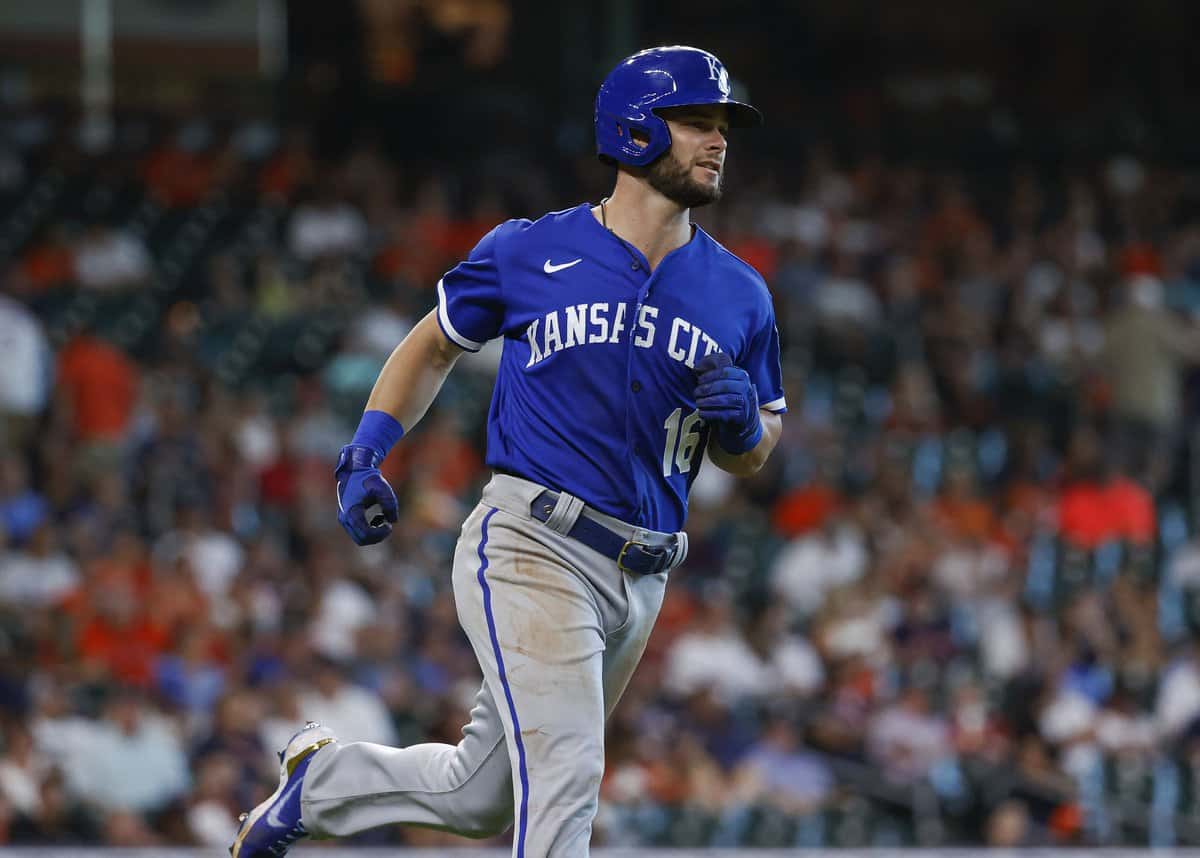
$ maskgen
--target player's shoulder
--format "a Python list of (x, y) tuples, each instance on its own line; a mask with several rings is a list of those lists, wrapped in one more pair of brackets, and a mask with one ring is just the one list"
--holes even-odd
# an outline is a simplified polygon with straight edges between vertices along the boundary
[(704, 244), (705, 264), (720, 273), (722, 282), (734, 283), (743, 288), (750, 288), (754, 296), (769, 303), (771, 299), (770, 292), (764, 278), (755, 268), (735, 254), (697, 225), (697, 238)]
[(566, 209), (549, 212), (535, 219), (523, 218), (516, 218), (505, 221), (496, 227), (493, 232), (498, 240), (508, 243), (518, 243), (532, 239), (539, 239), (562, 230), (573, 229), (578, 222), (582, 212), (591, 207), (585, 203)]
[(500, 222), (480, 238), (469, 255), (469, 259), (473, 261), (492, 260), (497, 262), (508, 255), (514, 236), (518, 236), (524, 228), (530, 223), (527, 219), (515, 218)]
[(587, 203), (572, 208), (548, 213), (534, 220), (526, 218), (514, 218), (499, 223), (478, 242), (470, 256), (472, 261), (493, 260), (502, 268), (509, 260), (518, 259), (527, 248), (533, 246), (558, 243), (563, 236), (576, 230), (584, 213), (590, 209)]
[(511, 241), (512, 237), (520, 234), (522, 230), (530, 224), (530, 220), (523, 218), (513, 218), (501, 222), (494, 227), (481, 239), (480, 244), (486, 243), (494, 245)]

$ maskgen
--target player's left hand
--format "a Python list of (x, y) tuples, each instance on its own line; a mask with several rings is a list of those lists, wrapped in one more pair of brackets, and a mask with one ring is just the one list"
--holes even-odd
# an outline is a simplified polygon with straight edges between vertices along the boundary
[(756, 388), (745, 370), (732, 364), (731, 358), (726, 353), (716, 352), (702, 358), (696, 365), (697, 383), (694, 393), (699, 416), (714, 427), (719, 445), (729, 453), (740, 454), (752, 449), (762, 437), (762, 429)]

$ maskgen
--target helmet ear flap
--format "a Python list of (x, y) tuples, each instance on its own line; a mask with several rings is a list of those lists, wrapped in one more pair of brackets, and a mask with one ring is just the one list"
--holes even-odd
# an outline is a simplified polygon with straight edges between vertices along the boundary
[[(643, 153), (656, 145), (656, 133), (653, 127), (649, 127), (645, 125), (630, 124), (625, 127), (627, 144), (631, 152)], [(661, 150), (665, 151), (671, 147), (671, 137), (669, 128), (663, 120), (655, 115), (651, 115), (648, 122), (661, 124), (662, 128), (658, 131), (657, 135), (660, 141), (666, 141)]]
[(603, 163), (623, 163), (632, 166), (646, 166), (671, 147), (671, 137), (666, 122), (652, 112), (636, 117), (608, 111), (598, 105), (595, 123), (598, 145), (598, 155)]

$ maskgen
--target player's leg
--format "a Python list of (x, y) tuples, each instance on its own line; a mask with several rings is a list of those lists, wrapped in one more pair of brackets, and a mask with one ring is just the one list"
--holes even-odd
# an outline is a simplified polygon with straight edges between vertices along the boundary
[(514, 855), (523, 858), (576, 858), (587, 855), (602, 773), (604, 746), (603, 621), (595, 598), (581, 574), (563, 559), (561, 538), (536, 521), (496, 509), (479, 521), (476, 557), (466, 564), (460, 552), (455, 565), (455, 591), (460, 619), (469, 636), (504, 721), (509, 758), (513, 766)]
[[(512, 773), (499, 706), (506, 706), (502, 691), (494, 695), (495, 679), (485, 679), (458, 745), (430, 743), (400, 749), (369, 743), (334, 744), (320, 750), (311, 763), (302, 794), (303, 822), (310, 832), (323, 837), (348, 836), (380, 825), (402, 823), (447, 830), (467, 836), (482, 837), (501, 833), (512, 825), (513, 816)], [(479, 507), (464, 523), (455, 558), (455, 569), (477, 566), (477, 550), (483, 517), (488, 510)]]
[(461, 741), (456, 745), (429, 743), (399, 748), (363, 742), (330, 744), (314, 756), (304, 783), (301, 805), (303, 821), (309, 832), (319, 837), (342, 837), (383, 825), (401, 823), (446, 830), (469, 837), (486, 837), (501, 833), (513, 824), (511, 769), (495, 699), (485, 681), (479, 690)]
[(330, 837), (345, 836), (385, 824), (408, 823), (479, 837), (499, 834), (512, 825), (512, 789), (503, 728), (494, 699), (485, 682), (477, 697), (470, 721), (458, 745), (424, 744), (402, 749), (369, 743), (340, 744), (330, 730), (317, 724), (304, 725), (280, 755), (280, 784), (275, 793), (244, 816), (231, 850), (232, 858), (261, 858), (283, 854), (296, 839), (310, 835)]

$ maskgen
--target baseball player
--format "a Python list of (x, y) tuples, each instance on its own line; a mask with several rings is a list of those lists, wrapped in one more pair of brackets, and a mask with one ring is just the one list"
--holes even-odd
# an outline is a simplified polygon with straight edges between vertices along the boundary
[(339, 521), (360, 546), (384, 540), (398, 517), (397, 499), (378, 469), (389, 450), (424, 414), (459, 356), (502, 336), (503, 352), (488, 419), (487, 463), (495, 473), (463, 526), (454, 557), (452, 580), (458, 615), (485, 677), (460, 742), (399, 748), (336, 740), (329, 729), (310, 722), (282, 750), (279, 790), (245, 817), (231, 851), (235, 858), (281, 854), (301, 836), (337, 837), (400, 822), (484, 838), (512, 829), (516, 858), (587, 856), (604, 763), (604, 725), (638, 663), (660, 607), (669, 570), (684, 561), (687, 496), (706, 449), (715, 465), (738, 476), (759, 470), (777, 441), (785, 408), (773, 307), (762, 277), (689, 221), (689, 210), (720, 198), (729, 127), (759, 124), (757, 110), (731, 99), (727, 72), (715, 55), (676, 45), (642, 51), (621, 62), (603, 82), (594, 105), (598, 156), (618, 168), (615, 189), (604, 201), (496, 226), (437, 286), (438, 303), (393, 352), (379, 376), (354, 439), (341, 452), (336, 469)]

